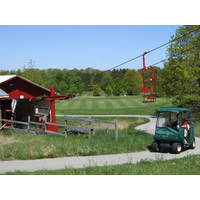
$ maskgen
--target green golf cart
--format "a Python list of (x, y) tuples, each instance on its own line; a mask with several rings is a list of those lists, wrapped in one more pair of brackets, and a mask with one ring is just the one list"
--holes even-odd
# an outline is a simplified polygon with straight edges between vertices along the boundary
[(162, 152), (167, 149), (171, 151), (169, 152), (176, 153), (180, 153), (183, 149), (187, 149), (189, 148), (194, 149), (196, 145), (195, 142), (195, 138), (194, 129), (192, 121), (192, 113), (190, 109), (176, 107), (172, 107), (164, 108), (164, 107), (157, 110), (157, 117), (156, 128), (153, 142), (151, 145), (151, 151), (154, 152)]

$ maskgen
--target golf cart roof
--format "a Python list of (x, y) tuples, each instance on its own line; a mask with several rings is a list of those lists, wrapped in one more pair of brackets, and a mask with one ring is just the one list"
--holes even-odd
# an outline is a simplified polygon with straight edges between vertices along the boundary
[(178, 107), (165, 107), (157, 109), (157, 112), (177, 112), (175, 113), (184, 112), (191, 112), (191, 109), (184, 108)]

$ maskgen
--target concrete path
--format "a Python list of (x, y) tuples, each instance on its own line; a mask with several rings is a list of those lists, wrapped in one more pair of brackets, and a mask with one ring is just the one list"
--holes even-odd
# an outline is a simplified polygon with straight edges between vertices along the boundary
[[(94, 166), (115, 165), (127, 163), (136, 163), (142, 160), (166, 160), (180, 158), (191, 155), (195, 155), (200, 154), (200, 139), (196, 137), (197, 146), (195, 150), (188, 150), (177, 155), (172, 154), (168, 153), (154, 153), (147, 151), (138, 152), (122, 154), (91, 156), (68, 157), (48, 159), (28, 160), (3, 161), (0, 161), (0, 173), (19, 171), (34, 171), (47, 169), (45, 170), (51, 170), (69, 168), (82, 168), (90, 166)], [(138, 126), (137, 129), (145, 131), (152, 134), (154, 133), (155, 118), (148, 116), (139, 116), (142, 117), (147, 117), (151, 121), (143, 125)]]

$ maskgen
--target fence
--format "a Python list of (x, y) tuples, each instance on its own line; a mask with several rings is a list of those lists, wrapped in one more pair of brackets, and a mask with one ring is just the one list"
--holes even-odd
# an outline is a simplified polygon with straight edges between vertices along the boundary
[[(60, 124), (47, 122), (41, 123), (32, 121), (31, 122), (29, 117), (27, 122), (21, 121), (12, 120), (4, 119), (0, 119), (1, 122), (4, 122), (4, 124), (0, 129), (2, 128), (6, 129), (21, 130), (29, 132), (39, 133), (50, 134), (65, 136), (70, 132), (83, 133), (88, 133), (90, 138), (92, 134), (95, 135), (96, 130), (105, 130), (109, 129), (107, 127), (99, 126), (93, 126), (93, 123), (96, 122), (102, 123), (109, 124), (113, 125), (115, 128), (115, 139), (118, 139), (119, 133), (118, 125), (118, 121), (116, 119), (114, 122), (89, 118), (85, 118), (71, 117), (65, 116), (64, 119), (65, 120), (65, 124)], [(88, 127), (82, 127), (67, 125), (68, 120), (69, 121), (76, 121), (84, 123), (88, 123)], [(48, 130), (49, 125), (64, 129), (64, 131), (62, 132), (57, 132)], [(18, 128), (13, 125), (18, 124), (23, 126), (23, 127), (23, 128)], [(24, 126), (26, 126), (26, 128), (25, 129)]]
[[(4, 119), (0, 119), (1, 122), (4, 122), (3, 128), (6, 129), (21, 130), (33, 133), (53, 134), (57, 135), (66, 136), (66, 133), (64, 132), (59, 132), (49, 131), (48, 129), (48, 125), (50, 125), (60, 127), (66, 127), (62, 124), (56, 124), (47, 122), (41, 123), (28, 120), (27, 122), (21, 121), (12, 120)], [(16, 125), (14, 124), (23, 125), (23, 127), (24, 128), (19, 128), (14, 126)], [(26, 127), (25, 129), (24, 127), (25, 125)], [(5, 125), (6, 123), (6, 127)]]
[(115, 139), (118, 139), (119, 133), (118, 122), (116, 119), (114, 122), (110, 121), (96, 119), (89, 117), (91, 118), (83, 118), (67, 116), (64, 116), (65, 123), (66, 125), (68, 121), (75, 121), (89, 124), (87, 128), (72, 126), (67, 126), (67, 129), (69, 129), (69, 131), (72, 131), (84, 133), (89, 133), (90, 138), (92, 133), (94, 135), (97, 130), (108, 130), (108, 128), (103, 126), (93, 126), (94, 121), (95, 122), (98, 122), (102, 124), (110, 124), (114, 126), (115, 128)]

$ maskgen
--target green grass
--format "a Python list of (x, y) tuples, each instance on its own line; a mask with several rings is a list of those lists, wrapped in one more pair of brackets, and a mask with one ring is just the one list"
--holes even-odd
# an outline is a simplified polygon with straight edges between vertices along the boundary
[(194, 125), (195, 131), (195, 135), (198, 137), (200, 137), (200, 121), (196, 121)]
[(142, 161), (136, 164), (127, 164), (111, 166), (94, 167), (90, 167), (78, 169), (71, 169), (53, 170), (49, 170), (51, 171), (46, 170), (31, 172), (25, 172), (27, 171), (20, 172), (20, 171), (8, 173), (6, 174), (32, 175), (30, 174), (41, 175), (107, 175), (142, 175), (199, 175), (200, 173), (200, 158), (199, 154), (194, 156), (190, 156), (179, 159), (174, 160), (160, 161)]
[(98, 97), (84, 96), (80, 96), (64, 101), (58, 101), (56, 105), (57, 109), (57, 114), (107, 114), (141, 114), (146, 115), (153, 114), (157, 108), (163, 107), (172, 106), (170, 99), (166, 98), (158, 98), (156, 103), (143, 103), (142, 101), (142, 97), (140, 96), (133, 96), (108, 97), (104, 96)]
[(3, 135), (1, 132), (0, 139), (0, 160), (5, 160), (20, 159), (24, 160), (28, 159), (51, 158), (55, 157), (72, 156), (82, 156), (93, 155), (108, 154), (121, 153), (134, 152), (144, 150), (146, 150), (148, 145), (152, 142), (152, 136), (148, 134), (138, 131), (134, 130), (135, 126), (147, 121), (147, 119), (132, 118), (128, 119), (129, 120), (130, 126), (126, 129), (120, 130), (119, 139), (116, 141), (114, 137), (114, 131), (110, 130), (109, 133), (103, 132), (98, 132), (89, 139), (87, 135), (77, 135), (71, 134), (66, 138), (61, 136), (49, 135), (35, 135), (20, 133), (21, 132), (6, 131)]

